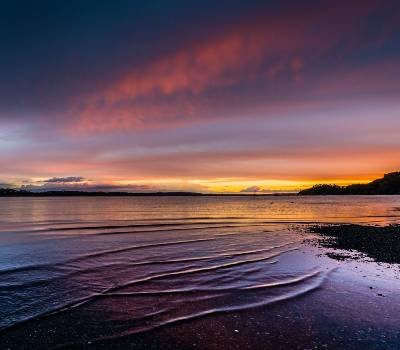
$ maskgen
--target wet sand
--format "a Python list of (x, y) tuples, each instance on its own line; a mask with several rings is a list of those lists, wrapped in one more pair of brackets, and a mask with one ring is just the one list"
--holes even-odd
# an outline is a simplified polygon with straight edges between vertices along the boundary
[[(105, 310), (104, 316), (99, 310), (72, 310), (68, 312), (27, 322), (9, 330), (1, 339), (5, 349), (39, 349), (52, 348), (77, 349), (264, 349), (398, 349), (400, 343), (399, 326), (400, 298), (397, 292), (400, 287), (399, 272), (375, 263), (354, 261), (346, 262), (332, 260), (324, 255), (318, 256), (321, 250), (306, 244), (297, 251), (287, 254), (280, 262), (286, 266), (305, 259), (323, 266), (329, 273), (329, 277), (317, 288), (310, 293), (298, 295), (292, 298), (270, 303), (262, 307), (246, 308), (238, 312), (229, 311), (180, 320), (143, 332), (131, 332), (132, 327), (147, 322), (142, 318), (136, 321), (132, 319), (125, 335), (120, 334), (115, 338), (115, 331), (126, 326), (123, 318), (119, 324), (115, 312), (109, 320), (102, 320), (109, 325), (102, 328), (101, 336), (95, 331), (96, 317), (110, 317), (109, 310)], [(114, 312), (130, 305), (129, 299), (114, 301)], [(198, 303), (208, 303), (205, 300)], [(95, 335), (98, 339), (93, 341)]]

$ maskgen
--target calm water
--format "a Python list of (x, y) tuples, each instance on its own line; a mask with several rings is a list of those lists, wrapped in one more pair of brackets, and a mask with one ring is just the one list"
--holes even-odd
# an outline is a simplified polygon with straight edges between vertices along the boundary
[(298, 296), (306, 296), (327, 283), (338, 267), (317, 259), (300, 256), (304, 234), (299, 233), (298, 226), (306, 223), (331, 222), (387, 224), (400, 222), (400, 197), (353, 197), (199, 197), (87, 198), (0, 198), (0, 337), (18, 325), (24, 325), (35, 319), (35, 323), (63, 319), (65, 330), (75, 326), (78, 319), (85, 318), (85, 332), (46, 337), (49, 345), (88, 342), (152, 330), (163, 326), (228, 312), (264, 307), (279, 301), (289, 303)]

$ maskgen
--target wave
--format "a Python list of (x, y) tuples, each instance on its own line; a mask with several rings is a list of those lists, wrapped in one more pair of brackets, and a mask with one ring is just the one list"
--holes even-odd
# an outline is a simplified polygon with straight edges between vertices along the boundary
[[(31, 230), (25, 232), (33, 232), (37, 233), (46, 232), (69, 231), (82, 230), (80, 231), (101, 230), (107, 229), (109, 230), (129, 228), (137, 228), (156, 227), (160, 227), (173, 226), (171, 227), (180, 226), (184, 226), (198, 224), (206, 225), (213, 224), (233, 224), (240, 223), (244, 224), (242, 220), (238, 222), (236, 221), (215, 221), (215, 218), (212, 217), (213, 221), (199, 222), (188, 222), (188, 219), (182, 220), (185, 222), (174, 222), (174, 221), (166, 223), (137, 224), (113, 225), (106, 225), (84, 226), (60, 227), (53, 227), (42, 229)], [(221, 218), (221, 220), (226, 220), (226, 218)]]
[[(269, 260), (278, 256), (285, 253), (299, 249), (297, 247), (288, 250), (266, 256), (254, 259), (250, 259), (237, 261), (229, 263), (198, 268), (186, 267), (182, 269), (175, 271), (152, 275), (147, 277), (142, 278), (133, 280), (127, 282), (107, 289), (99, 293), (94, 293), (88, 297), (84, 300), (80, 300), (77, 304), (68, 305), (66, 309), (58, 310), (61, 312), (82, 305), (82, 303), (86, 303), (94, 299), (102, 296), (108, 293), (128, 287), (139, 284), (160, 279), (178, 276), (184, 276), (189, 274), (193, 274), (203, 272), (207, 272), (234, 267), (240, 265)], [(272, 261), (268, 262), (268, 264), (273, 264), (277, 263), (277, 259)]]
[[(174, 310), (169, 309), (164, 319), (156, 319), (152, 322), (144, 323), (136, 327), (130, 327), (126, 330), (110, 336), (101, 336), (94, 340), (92, 343), (121, 338), (135, 334), (147, 332), (175, 324), (182, 323), (206, 317), (235, 312), (240, 312), (263, 307), (273, 304), (286, 301), (304, 296), (319, 289), (322, 285), (329, 274), (337, 269), (334, 268), (324, 272), (318, 270), (284, 281), (280, 282), (281, 286), (286, 285), (296, 285), (296, 288), (293, 288), (279, 294), (255, 296), (241, 299), (246, 301), (225, 306), (217, 306), (183, 314), (179, 312), (180, 308), (178, 303)], [(254, 292), (254, 290), (243, 288), (234, 290), (227, 289), (223, 290), (232, 294), (239, 293)], [(216, 294), (211, 296), (204, 297), (210, 299), (221, 299), (225, 300), (226, 294)], [(263, 284), (263, 289), (268, 288), (274, 288), (278, 286), (278, 282)], [(63, 344), (59, 348), (67, 348), (71, 346), (79, 345), (79, 342)], [(195, 299), (187, 299), (186, 302), (192, 304)], [(297, 284), (307, 281), (307, 283), (297, 286)], [(175, 312), (177, 315), (173, 317), (169, 316)]]
[[(187, 258), (155, 260), (148, 260), (136, 262), (129, 262), (119, 263), (103, 264), (96, 266), (72, 271), (48, 278), (40, 279), (23, 283), (0, 283), (0, 292), (5, 291), (12, 291), (17, 289), (34, 287), (71, 277), (87, 273), (92, 273), (101, 272), (105, 269), (114, 268), (125, 268), (135, 266), (158, 265), (178, 264), (199, 261), (210, 261), (220, 259), (233, 259), (233, 258), (245, 255), (251, 255), (263, 253), (294, 244), (297, 242), (289, 242), (279, 245), (272, 246), (262, 249), (256, 249), (244, 251), (236, 251), (234, 252)], [(53, 270), (58, 272), (62, 269), (58, 269), (53, 266)]]
[(150, 296), (157, 296), (165, 294), (177, 294), (215, 292), (230, 292), (252, 290), (269, 288), (278, 287), (296, 284), (299, 282), (302, 282), (319, 275), (321, 272), (320, 270), (316, 270), (316, 271), (292, 278), (290, 279), (264, 283), (262, 284), (252, 285), (246, 284), (241, 286), (231, 287), (198, 288), (189, 288), (171, 289), (155, 291), (126, 292), (114, 293), (106, 293), (98, 296), (103, 298), (112, 297), (121, 297)]
[(165, 242), (161, 242), (148, 244), (138, 245), (133, 245), (126, 247), (100, 251), (92, 253), (84, 254), (76, 257), (52, 264), (47, 263), (43, 264), (38, 264), (21, 266), (17, 267), (0, 270), (0, 275), (2, 275), (19, 272), (27, 271), (35, 269), (44, 269), (53, 270), (63, 266), (66, 264), (77, 262), (87, 259), (116, 253), (148, 248), (172, 245), (185, 244), (199, 242), (203, 242), (215, 240), (215, 238), (199, 238), (201, 239), (183, 240)]
[[(63, 304), (50, 310), (45, 311), (23, 319), (11, 325), (1, 328), (0, 331), (4, 331), (22, 322), (26, 322), (32, 319), (32, 318), (39, 319), (43, 317), (49, 317), (78, 308), (103, 296), (108, 293), (116, 292), (119, 290), (136, 285), (144, 284), (148, 282), (176, 277), (183, 277), (194, 274), (209, 272), (237, 267), (243, 265), (261, 262), (268, 260), (272, 261), (265, 263), (271, 265), (277, 263), (277, 260), (271, 260), (272, 259), (282, 254), (299, 249), (296, 247), (265, 256), (220, 264), (203, 267), (190, 266), (163, 273), (158, 273), (145, 277), (128, 281), (105, 289), (103, 291), (91, 293), (86, 296)], [(239, 256), (241, 256), (246, 252), (239, 252)], [(248, 251), (249, 255), (254, 251)], [(221, 255), (227, 257), (225, 253)], [(17, 312), (22, 310), (16, 310)], [(269, 248), (270, 250), (274, 248)]]

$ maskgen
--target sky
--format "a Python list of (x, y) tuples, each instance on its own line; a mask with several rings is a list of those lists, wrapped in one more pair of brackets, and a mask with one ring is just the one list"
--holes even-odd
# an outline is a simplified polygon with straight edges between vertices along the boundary
[(2, 2), (0, 16), (0, 186), (34, 190), (59, 189), (140, 191), (263, 192), (295, 191), (321, 182), (343, 184), (365, 182), (400, 169), (400, 5), (397, 0), (330, 1), (206, 0), (118, 0), (22, 1)]

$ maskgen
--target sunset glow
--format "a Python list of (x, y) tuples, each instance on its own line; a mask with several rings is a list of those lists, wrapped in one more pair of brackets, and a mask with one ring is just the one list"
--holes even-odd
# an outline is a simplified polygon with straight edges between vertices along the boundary
[(400, 11), (396, 1), (310, 1), (305, 4), (294, 1), (206, 1), (197, 2), (147, 2), (128, 1), (115, 5), (111, 2), (99, 2), (95, 5), (76, 1), (59, 6), (48, 4), (27, 5), (22, 9), (10, 3), (2, 10), (1, 33), (3, 45), (0, 69), (0, 186), (38, 190), (47, 189), (65, 189), (134, 191), (195, 191), (207, 193), (257, 193), (294, 192), (321, 182), (342, 184), (363, 183), (400, 168), (400, 25)]

